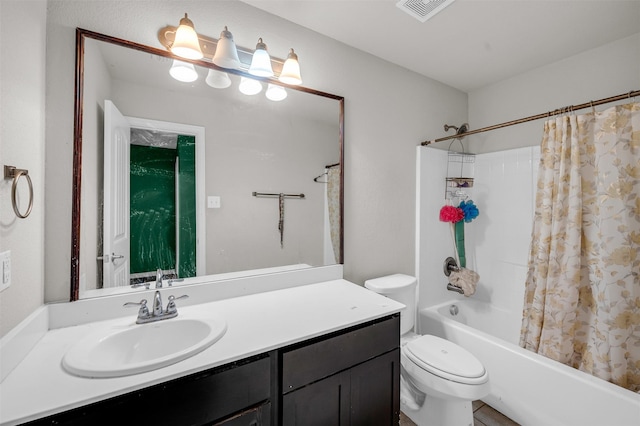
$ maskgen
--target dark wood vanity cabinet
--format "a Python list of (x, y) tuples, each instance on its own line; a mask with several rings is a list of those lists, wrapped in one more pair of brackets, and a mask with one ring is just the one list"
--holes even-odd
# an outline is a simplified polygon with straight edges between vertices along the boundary
[(399, 317), (392, 317), (377, 322), (302, 344), (282, 351), (282, 412), (281, 424), (285, 426), (294, 425), (302, 426), (347, 425), (397, 425), (399, 421), (399, 384), (400, 370), (399, 347)]
[(398, 314), (326, 335), (267, 353), (92, 404), (32, 422), (28, 425), (104, 426), (143, 425), (147, 424), (172, 426), (193, 425), (256, 426), (297, 425), (301, 426), (320, 425), (397, 425), (399, 421), (399, 381), (400, 371), (399, 348), (399, 317)]

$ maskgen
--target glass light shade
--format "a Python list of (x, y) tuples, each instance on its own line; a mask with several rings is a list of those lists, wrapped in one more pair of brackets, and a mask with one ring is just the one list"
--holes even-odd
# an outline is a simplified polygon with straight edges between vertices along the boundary
[(283, 66), (282, 71), (279, 77), (279, 81), (287, 84), (294, 85), (300, 85), (302, 82), (297, 54), (291, 49), (285, 62)]
[(282, 101), (287, 97), (287, 93), (284, 87), (277, 85), (271, 84), (269, 83), (265, 94), (268, 99), (274, 101)]
[(174, 59), (171, 68), (169, 72), (172, 77), (177, 80), (183, 82), (192, 82), (198, 79), (198, 75), (193, 64), (181, 61)]
[(181, 57), (189, 59), (199, 59), (203, 58), (203, 54), (201, 50), (197, 34), (194, 29), (192, 21), (188, 18), (185, 12), (185, 17), (180, 20), (180, 23), (176, 31), (174, 41), (171, 47), (171, 52)]
[(217, 70), (213, 69), (209, 69), (208, 74), (205, 81), (209, 86), (218, 89), (223, 89), (228, 87), (231, 85), (231, 81), (227, 73)]
[(267, 46), (263, 42), (261, 38), (259, 38), (256, 48), (253, 54), (251, 64), (248, 72), (253, 75), (261, 77), (271, 77), (274, 75), (271, 64), (271, 60), (269, 55), (267, 51)]
[(239, 87), (240, 92), (246, 95), (254, 95), (260, 93), (262, 90), (262, 84), (258, 81), (250, 78), (242, 77), (240, 82)]
[(215, 54), (212, 60), (215, 65), (225, 68), (236, 69), (240, 68), (240, 63), (236, 46), (233, 39), (232, 33), (228, 31), (226, 25), (224, 29), (220, 34), (220, 38), (217, 43)]

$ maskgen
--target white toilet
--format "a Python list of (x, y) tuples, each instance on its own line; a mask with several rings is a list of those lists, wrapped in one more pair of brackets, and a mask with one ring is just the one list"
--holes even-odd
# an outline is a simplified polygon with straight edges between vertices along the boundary
[(488, 374), (481, 362), (469, 352), (458, 345), (436, 336), (429, 335), (419, 336), (413, 330), (416, 313), (416, 278), (401, 273), (365, 281), (366, 288), (404, 304), (406, 307), (401, 313), (400, 321), (401, 333), (401, 410), (415, 423), (420, 426), (436, 425), (441, 426), (473, 426), (472, 401), (482, 398), (488, 394), (489, 390)]

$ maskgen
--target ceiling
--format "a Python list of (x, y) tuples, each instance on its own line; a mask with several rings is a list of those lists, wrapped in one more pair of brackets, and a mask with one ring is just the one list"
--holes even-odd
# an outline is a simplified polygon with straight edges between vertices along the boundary
[(466, 92), (474, 90), (579, 53), (640, 32), (640, 0), (457, 0), (423, 23), (396, 6), (397, 0), (241, 0), (244, 2), (366, 52)]

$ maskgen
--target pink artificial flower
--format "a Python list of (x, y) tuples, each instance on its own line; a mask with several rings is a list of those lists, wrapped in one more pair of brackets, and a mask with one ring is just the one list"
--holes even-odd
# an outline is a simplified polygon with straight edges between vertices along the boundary
[(464, 219), (464, 211), (460, 208), (449, 205), (446, 205), (441, 208), (440, 213), (440, 221), (447, 222), (455, 223), (460, 221)]

